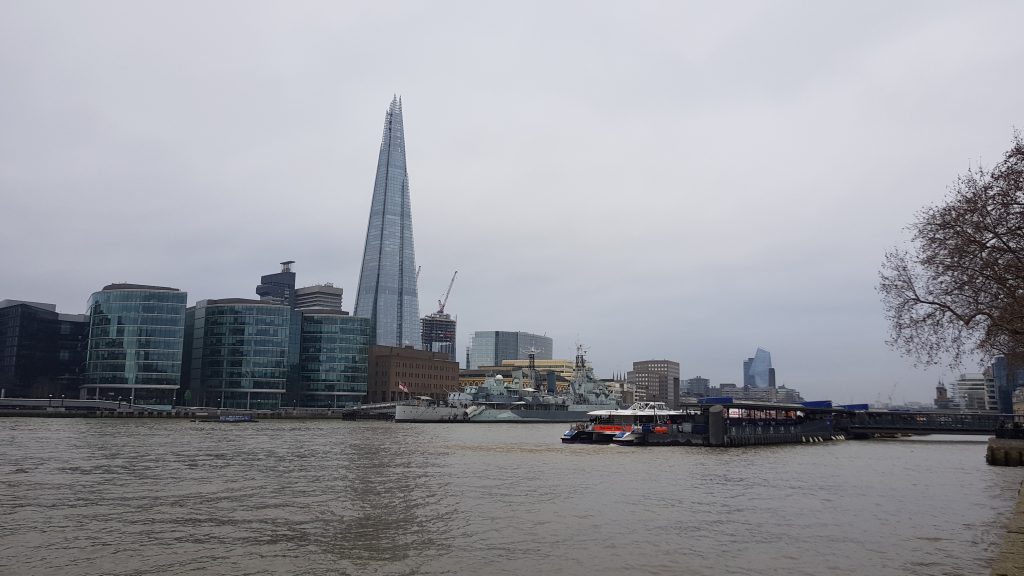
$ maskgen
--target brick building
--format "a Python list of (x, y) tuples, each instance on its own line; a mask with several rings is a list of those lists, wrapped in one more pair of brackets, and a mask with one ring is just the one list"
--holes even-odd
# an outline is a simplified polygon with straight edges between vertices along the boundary
[[(450, 359), (447, 353), (417, 350), (410, 347), (370, 346), (367, 403), (390, 402), (413, 396), (427, 396), (437, 399), (445, 399), (448, 393), (459, 389), (459, 363)], [(401, 390), (400, 385), (404, 386), (408, 391)]]

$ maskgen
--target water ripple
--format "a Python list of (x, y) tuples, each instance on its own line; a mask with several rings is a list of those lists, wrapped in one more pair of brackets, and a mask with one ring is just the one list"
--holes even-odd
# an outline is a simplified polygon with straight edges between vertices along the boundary
[(1020, 471), (985, 466), (983, 442), (937, 439), (784, 446), (726, 450), (560, 445), (561, 425), (464, 425), (406, 426), (380, 422), (280, 421), (230, 425), (176, 421), (0, 419), (0, 574), (76, 575), (209, 574), (561, 574), (566, 576), (625, 573), (715, 575), (774, 573), (795, 575), (870, 574), (975, 574), (987, 571), (1020, 480)]

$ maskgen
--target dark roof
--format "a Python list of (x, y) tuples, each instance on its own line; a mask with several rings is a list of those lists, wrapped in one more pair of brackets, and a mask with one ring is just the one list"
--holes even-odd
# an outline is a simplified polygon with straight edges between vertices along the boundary
[(205, 301), (207, 305), (228, 305), (233, 304), (256, 305), (284, 306), (287, 307), (287, 304), (283, 304), (271, 301), (266, 301), (257, 299), (237, 298), (226, 298), (224, 299), (208, 299)]
[(340, 309), (328, 308), (304, 308), (297, 310), (304, 315), (329, 315), (350, 316), (349, 312)]
[(56, 305), (54, 304), (20, 300), (2, 299), (4, 300), (0, 300), (0, 308), (12, 307), (22, 305), (52, 312), (56, 312)]
[(126, 290), (139, 290), (166, 291), (179, 292), (180, 290), (176, 288), (158, 286), (122, 283), (114, 283), (106, 286), (101, 290), (105, 291)]
[(777, 403), (758, 401), (750, 401), (725, 397), (713, 397), (694, 401), (680, 402), (681, 407), (709, 407), (715, 405), (720, 405), (726, 408), (761, 409), (780, 410), (798, 410), (808, 412), (847, 412), (850, 411), (840, 406), (825, 406), (823, 402), (789, 403)]

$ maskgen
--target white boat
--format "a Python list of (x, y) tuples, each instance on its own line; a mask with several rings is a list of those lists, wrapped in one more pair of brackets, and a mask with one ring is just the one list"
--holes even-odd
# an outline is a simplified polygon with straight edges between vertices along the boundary
[(664, 402), (637, 402), (625, 409), (597, 410), (588, 413), (589, 421), (572, 427), (562, 435), (562, 441), (566, 443), (580, 442), (585, 443), (606, 443), (611, 442), (632, 443), (638, 433), (643, 431), (668, 434), (674, 417), (682, 416), (688, 412), (670, 409)]

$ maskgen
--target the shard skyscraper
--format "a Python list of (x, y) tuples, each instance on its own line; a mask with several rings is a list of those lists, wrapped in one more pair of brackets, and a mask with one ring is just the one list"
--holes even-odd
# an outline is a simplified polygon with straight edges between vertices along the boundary
[(401, 100), (395, 97), (387, 111), (378, 162), (354, 315), (372, 319), (375, 327), (375, 343), (379, 345), (421, 347), (421, 337), (409, 188)]

